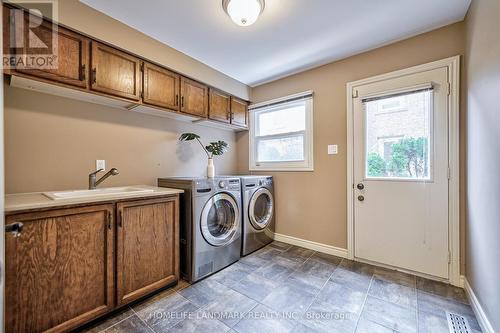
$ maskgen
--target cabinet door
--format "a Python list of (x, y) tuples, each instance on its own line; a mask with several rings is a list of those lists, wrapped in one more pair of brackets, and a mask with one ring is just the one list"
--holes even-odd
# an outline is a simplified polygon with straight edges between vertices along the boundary
[(181, 111), (188, 114), (204, 118), (206, 118), (208, 113), (208, 87), (202, 84), (192, 80), (182, 77), (181, 78)]
[(245, 101), (232, 97), (231, 100), (231, 114), (232, 124), (243, 127), (247, 127), (248, 125), (248, 103)]
[(113, 295), (114, 286), (113, 267), (113, 205), (100, 205), (81, 208), (54, 210), (7, 216), (6, 225), (21, 222), (24, 226), (18, 238), (11, 233), (6, 234), (6, 253), (5, 270), (6, 288), (5, 306), (6, 332), (39, 332), (51, 329), (55, 332), (68, 331), (111, 310), (114, 304)]
[(92, 63), (91, 84), (91, 89), (99, 92), (137, 101), (140, 99), (140, 60), (133, 56), (97, 42), (92, 42), (91, 65)]
[[(40, 60), (45, 59), (42, 66), (38, 68), (27, 62), (24, 64), (18, 62), (16, 66), (16, 71), (60, 83), (84, 88), (88, 88), (89, 52), (89, 39), (66, 29), (54, 25), (50, 22), (44, 20), (41, 25), (28, 29), (24, 29), (23, 26), (18, 27), (18, 22), (11, 22), (11, 27), (15, 33), (23, 34), (24, 46), (16, 51), (19, 54), (27, 55), (27, 60), (32, 56), (36, 56), (36, 63)], [(49, 47), (42, 47), (37, 48), (32, 46), (28, 47), (35, 37), (42, 45)], [(24, 17), (24, 27), (30, 26), (29, 17), (27, 13)], [(5, 42), (10, 43), (10, 38)], [(55, 53), (55, 58), (51, 55)]]
[(222, 121), (220, 122), (230, 123), (230, 95), (226, 94), (215, 89), (210, 89), (209, 103), (209, 118), (213, 120)]
[(179, 110), (180, 76), (177, 74), (152, 64), (144, 63), (143, 80), (143, 103), (178, 111)]
[(117, 250), (117, 302), (119, 306), (130, 302), (177, 281), (179, 277), (179, 217), (178, 196), (166, 198), (134, 201), (118, 203), (117, 208), (118, 213)]

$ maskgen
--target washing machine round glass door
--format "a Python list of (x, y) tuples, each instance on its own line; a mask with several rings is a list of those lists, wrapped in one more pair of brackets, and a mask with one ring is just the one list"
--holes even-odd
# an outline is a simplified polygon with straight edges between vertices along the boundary
[(208, 200), (203, 209), (201, 216), (201, 231), (203, 236), (208, 243), (214, 246), (222, 246), (231, 242), (239, 227), (239, 213), (238, 206), (234, 198), (230, 195), (226, 193), (218, 193)]
[(268, 226), (272, 219), (274, 206), (273, 197), (271, 193), (267, 188), (261, 188), (254, 192), (249, 203), (249, 218), (252, 225), (255, 229), (260, 230), (264, 229)]

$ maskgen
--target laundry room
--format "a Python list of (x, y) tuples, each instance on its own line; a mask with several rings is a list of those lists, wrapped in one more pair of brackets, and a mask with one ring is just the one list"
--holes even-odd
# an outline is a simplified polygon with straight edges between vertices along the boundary
[(413, 0), (405, 1), (163, 0), (3, 0), (2, 5), (1, 145), (0, 210), (4, 237), (0, 238), (0, 333), (75, 332), (270, 332), (413, 333), (500, 332), (500, 289), (498, 284), (500, 247), (498, 148), (500, 126), (495, 96), (500, 88), (500, 43), (495, 33), (500, 30), (500, 5), (494, 0)]

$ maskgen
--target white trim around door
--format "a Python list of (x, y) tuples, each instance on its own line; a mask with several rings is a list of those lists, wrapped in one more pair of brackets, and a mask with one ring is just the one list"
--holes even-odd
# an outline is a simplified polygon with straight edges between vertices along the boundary
[(449, 174), (449, 236), (449, 283), (460, 287), (460, 209), (459, 186), (460, 165), (459, 154), (459, 135), (460, 73), (460, 56), (453, 57), (369, 78), (347, 83), (347, 220), (348, 227), (347, 232), (348, 253), (347, 257), (352, 260), (356, 260), (354, 252), (354, 157), (354, 124), (353, 115), (354, 107), (353, 98), (355, 98), (356, 87), (377, 82), (445, 67), (448, 68), (449, 93), (448, 100), (449, 104), (448, 131), (449, 154), (448, 158)]

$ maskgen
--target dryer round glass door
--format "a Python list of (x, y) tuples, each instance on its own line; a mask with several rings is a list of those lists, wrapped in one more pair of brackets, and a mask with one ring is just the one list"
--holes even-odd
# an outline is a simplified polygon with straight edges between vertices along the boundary
[(239, 215), (238, 206), (235, 200), (231, 195), (224, 193), (218, 193), (208, 200), (203, 209), (201, 216), (201, 231), (203, 236), (208, 243), (214, 246), (222, 246), (231, 242), (239, 227)]
[(264, 229), (268, 226), (272, 219), (274, 206), (273, 197), (271, 193), (268, 189), (264, 188), (259, 188), (253, 195), (250, 201), (249, 206), (249, 218), (252, 226), (258, 230)]

